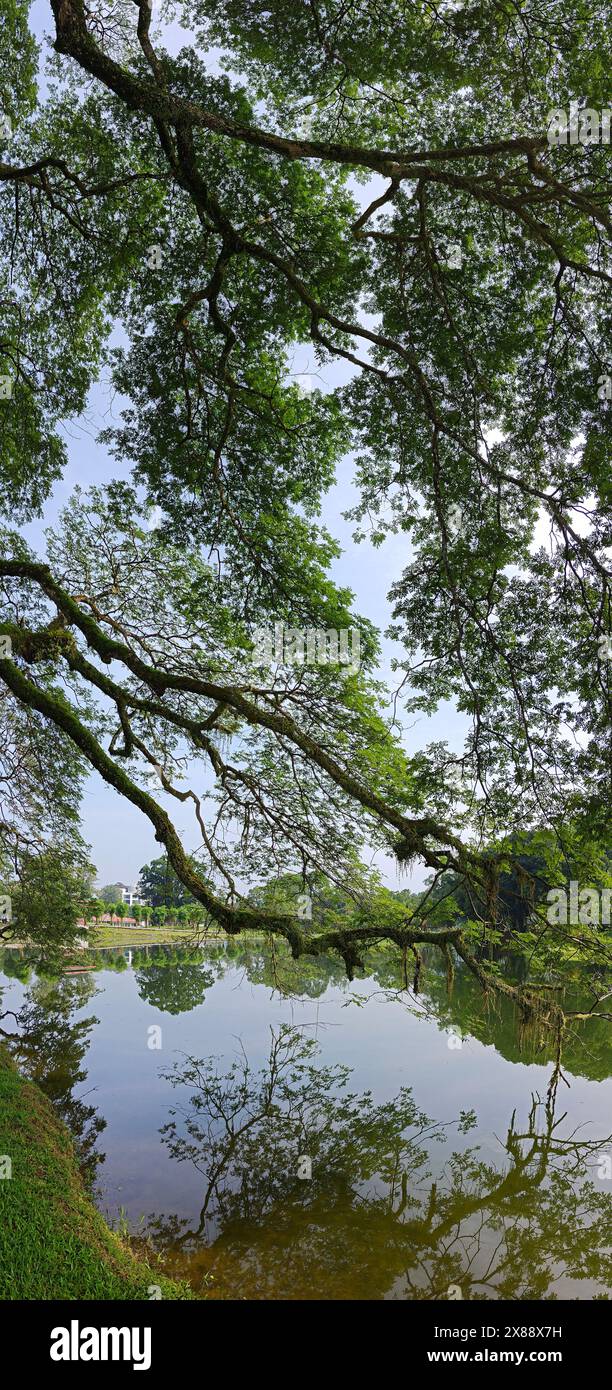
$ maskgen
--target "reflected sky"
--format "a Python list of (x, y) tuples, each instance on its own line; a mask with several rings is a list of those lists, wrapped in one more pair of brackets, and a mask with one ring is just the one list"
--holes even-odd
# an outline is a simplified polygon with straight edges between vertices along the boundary
[[(98, 970), (85, 978), (39, 983), (3, 979), (2, 1009), (19, 1011), (32, 1056), (43, 1038), (48, 1083), (65, 1105), (66, 1082), (74, 1068), (75, 1123), (85, 1115), (94, 1135), (91, 1107), (106, 1124), (97, 1145), (105, 1156), (96, 1173), (98, 1203), (112, 1221), (124, 1213), (133, 1229), (151, 1233), (174, 1267), (212, 1298), (442, 1298), (456, 1282), (465, 1298), (592, 1297), (610, 1289), (612, 1180), (600, 1158), (612, 1130), (612, 1047), (596, 1023), (568, 1042), (554, 1110), (545, 1104), (552, 1073), (551, 1050), (536, 1037), (521, 1040), (511, 1012), (487, 1013), (468, 980), (459, 979), (449, 1002), (441, 978), (430, 968), (423, 998), (412, 1002), (390, 992), (387, 967), (368, 980), (348, 983), (331, 964), (310, 965), (301, 978), (302, 997), (283, 997), (272, 988), (269, 958), (260, 949), (215, 946), (191, 962), (179, 953), (145, 952), (126, 968)], [(234, 1117), (257, 1112), (275, 1041), (285, 1035), (310, 1050), (310, 1141), (294, 1131), (305, 1083), (298, 1053), (291, 1060), (288, 1089), (274, 1099), (279, 1114), (252, 1127), (252, 1141), (241, 1138), (223, 1165), (224, 1181), (207, 1197), (224, 1123), (215, 1107), (221, 1094)], [(313, 1180), (299, 1180), (295, 1160), (313, 1147)], [(192, 1058), (208, 1070), (205, 1094), (194, 1083)], [(289, 966), (291, 988), (300, 987), (299, 966)], [(398, 1116), (408, 1117), (401, 1142), (395, 1127)], [(331, 1131), (317, 1163), (319, 1134)], [(348, 1113), (342, 1097), (355, 1097)]]

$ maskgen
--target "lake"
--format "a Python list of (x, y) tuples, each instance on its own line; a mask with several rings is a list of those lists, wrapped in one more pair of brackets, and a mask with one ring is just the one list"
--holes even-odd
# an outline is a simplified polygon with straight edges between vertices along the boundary
[[(383, 950), (368, 957), (368, 978), (349, 982), (335, 961), (292, 962), (284, 951), (229, 940), (194, 949), (159, 947), (97, 953), (87, 973), (38, 980), (18, 951), (0, 953), (1, 1024), (20, 1067), (40, 1083), (70, 1127), (98, 1205), (112, 1224), (153, 1245), (167, 1271), (187, 1278), (208, 1299), (592, 1299), (612, 1292), (612, 1048), (609, 1022), (595, 1018), (568, 1031), (555, 1077), (555, 1041), (540, 1018), (521, 1018), (507, 1001), (486, 1004), (471, 979), (458, 972), (450, 994), (437, 958), (427, 959), (418, 995), (402, 990), (396, 960)], [(590, 998), (589, 980), (576, 971), (564, 997), (568, 1008)]]

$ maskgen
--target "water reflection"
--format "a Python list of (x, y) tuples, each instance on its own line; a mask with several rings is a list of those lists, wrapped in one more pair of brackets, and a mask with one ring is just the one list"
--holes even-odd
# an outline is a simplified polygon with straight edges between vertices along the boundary
[(153, 1007), (173, 1015), (191, 1011), (202, 1003), (209, 988), (214, 984), (216, 976), (211, 970), (190, 962), (168, 962), (156, 963), (148, 961), (145, 968), (137, 968), (135, 972), (138, 991), (141, 998)]
[(106, 1121), (84, 1097), (74, 1094), (87, 1078), (87, 1071), (83, 1064), (90, 1044), (92, 1031), (99, 1021), (95, 1015), (78, 1019), (74, 1016), (85, 1008), (98, 992), (94, 979), (87, 974), (52, 981), (38, 980), (31, 984), (22, 1007), (17, 1011), (1, 1011), (0, 1037), (7, 1042), (20, 1070), (39, 1085), (71, 1132), (84, 1178), (91, 1185), (104, 1156), (97, 1147), (98, 1138), (106, 1126)]
[[(254, 1072), (245, 1053), (224, 1073), (210, 1060), (189, 1057), (165, 1074), (172, 1087), (188, 1093), (173, 1109), (161, 1137), (178, 1163), (191, 1163), (202, 1175), (202, 1204), (196, 1226), (172, 1216), (152, 1218), (149, 1232), (166, 1252), (173, 1269), (206, 1286), (209, 1296), (256, 1299), (368, 1299), (388, 1297), (419, 1299), (468, 1298), (542, 1299), (554, 1297), (564, 1276), (587, 1281), (604, 1295), (612, 1284), (612, 1198), (599, 1178), (603, 1145), (566, 1128), (566, 1115), (555, 1116), (555, 1101), (532, 1096), (524, 1126), (512, 1115), (496, 1165), (483, 1161), (478, 1145), (450, 1152), (435, 1179), (431, 1167), (432, 1148), (476, 1126), (475, 1113), (462, 1113), (455, 1122), (434, 1122), (415, 1105), (411, 1088), (403, 1087), (392, 1100), (378, 1106), (369, 1094), (350, 1091), (351, 1069), (320, 1065), (317, 1043), (298, 1029), (283, 1027), (273, 1033), (267, 1065)], [(310, 1177), (300, 1178), (305, 1156), (310, 1160)]]
[[(72, 1131), (89, 1180), (104, 1161), (96, 1144), (107, 1122), (93, 1105), (85, 1061), (103, 1087), (110, 1124), (105, 1140), (117, 1205), (129, 1200), (133, 1227), (152, 1208), (147, 1233), (168, 1264), (208, 1297), (263, 1299), (446, 1299), (452, 1287), (465, 1299), (609, 1296), (612, 1289), (612, 1181), (600, 1158), (607, 1145), (606, 1087), (557, 1081), (573, 1117), (563, 1114), (562, 1096), (549, 1093), (550, 1067), (537, 1096), (521, 1064), (554, 1060), (554, 1041), (536, 1022), (528, 1026), (505, 1000), (488, 1007), (471, 979), (458, 970), (451, 993), (437, 959), (424, 961), (418, 998), (402, 989), (402, 961), (391, 953), (372, 952), (366, 985), (347, 983), (341, 964), (332, 960), (293, 962), (288, 954), (259, 943), (228, 942), (186, 952), (175, 947), (143, 947), (82, 957), (97, 973), (37, 980), (23, 954), (6, 951), (0, 967), (18, 982), (19, 1005), (0, 1007), (0, 1034), (10, 1042), (20, 1066), (40, 1084)], [(492, 1120), (485, 1075), (460, 1084), (465, 1111), (454, 1114), (455, 1091), (448, 1088), (448, 1061), (419, 1055), (428, 1046), (447, 1052), (439, 1033), (452, 1026), (504, 1057), (497, 1095), (515, 1094), (516, 1113)], [(283, 1026), (267, 1032), (272, 1001), (321, 999), (350, 1026), (349, 1066), (337, 1065), (334, 1039), (327, 1037), (325, 1058), (308, 1029)], [(593, 1018), (564, 1037), (563, 1073), (599, 1080), (611, 1074), (610, 1024)], [(394, 1051), (382, 1054), (376, 1096), (357, 1081), (373, 1042), (370, 1003), (387, 1035), (411, 1081), (388, 1098)], [(150, 1020), (165, 1017), (174, 1047), (190, 1048), (177, 1065), (159, 1070), (160, 1057), (147, 1051), (145, 1037)], [(244, 1028), (244, 1047), (230, 1064), (211, 1055)], [(566, 985), (565, 1003), (590, 997), (587, 983), (578, 975)], [(106, 1021), (101, 1028), (89, 1008), (96, 994)], [(238, 1027), (227, 1027), (224, 1012), (232, 999)], [(311, 1177), (298, 1176), (303, 1158), (311, 1163)], [(405, 1019), (406, 1010), (426, 1013), (426, 1019)]]
[[(192, 1011), (202, 1004), (213, 985), (232, 972), (240, 971), (250, 986), (266, 985), (277, 998), (321, 1000), (331, 987), (345, 995), (347, 1003), (364, 1004), (357, 985), (348, 983), (342, 961), (324, 957), (294, 961), (284, 944), (271, 949), (265, 942), (230, 940), (199, 947), (151, 946), (82, 951), (78, 962), (90, 971), (123, 973), (132, 968), (140, 998), (156, 1010), (176, 1016)], [(485, 998), (469, 970), (457, 968), (450, 991), (446, 972), (436, 951), (423, 950), (418, 993), (405, 988), (405, 973), (400, 952), (387, 948), (366, 953), (367, 979), (379, 987), (381, 996), (400, 1002), (403, 1008), (426, 1014), (442, 1029), (452, 1028), (492, 1046), (508, 1061), (545, 1063), (556, 1060), (556, 1037), (536, 1016), (526, 1021), (511, 1000)], [(612, 1049), (609, 1017), (596, 1017), (572, 1027), (570, 1018), (563, 1038), (562, 1069), (570, 1074), (600, 1081), (612, 1075)], [(563, 987), (553, 989), (566, 1010), (588, 1009), (605, 990), (606, 980), (599, 974), (566, 964)], [(0, 950), (0, 972), (27, 983), (34, 975), (26, 953), (16, 950)], [(499, 962), (509, 978), (518, 979), (526, 963), (508, 957)]]

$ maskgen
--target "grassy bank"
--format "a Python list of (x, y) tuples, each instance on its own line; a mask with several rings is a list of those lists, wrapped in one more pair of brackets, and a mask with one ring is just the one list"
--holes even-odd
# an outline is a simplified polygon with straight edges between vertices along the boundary
[(135, 928), (123, 926), (119, 923), (112, 925), (102, 924), (88, 929), (86, 934), (89, 946), (93, 949), (105, 947), (133, 947), (137, 946), (185, 943), (195, 940), (197, 934), (195, 928), (165, 927)]
[(147, 945), (191, 944), (198, 946), (239, 939), (244, 943), (255, 940), (268, 940), (264, 932), (249, 931), (238, 938), (222, 930), (210, 929), (200, 933), (197, 928), (178, 928), (168, 927), (140, 928), (136, 929), (117, 925), (104, 925), (88, 929), (88, 942), (92, 949), (107, 947), (137, 947)]
[(86, 1192), (80, 1176), (70, 1136), (39, 1088), (20, 1075), (4, 1050), (0, 1046), (0, 1154), (11, 1159), (12, 1176), (0, 1180), (0, 1298), (4, 1300), (148, 1300), (150, 1286), (158, 1285), (164, 1299), (188, 1299), (194, 1297), (186, 1285), (164, 1278), (156, 1268), (138, 1257), (109, 1229)]

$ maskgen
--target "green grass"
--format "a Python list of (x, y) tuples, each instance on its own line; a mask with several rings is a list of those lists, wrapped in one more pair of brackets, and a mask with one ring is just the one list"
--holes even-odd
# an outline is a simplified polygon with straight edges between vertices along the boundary
[(157, 945), (187, 942), (196, 938), (197, 934), (195, 928), (166, 927), (135, 928), (114, 924), (102, 924), (89, 927), (87, 934), (88, 943), (93, 949), (112, 946), (131, 947), (147, 945)]
[(150, 1285), (159, 1285), (163, 1299), (193, 1299), (189, 1286), (164, 1277), (155, 1266), (134, 1255), (125, 1242), (107, 1226), (83, 1186), (70, 1136), (39, 1088), (20, 1075), (4, 1050), (0, 1046), (0, 1155), (8, 1155), (12, 1163), (12, 1177), (0, 1179), (0, 1300), (148, 1300)]

